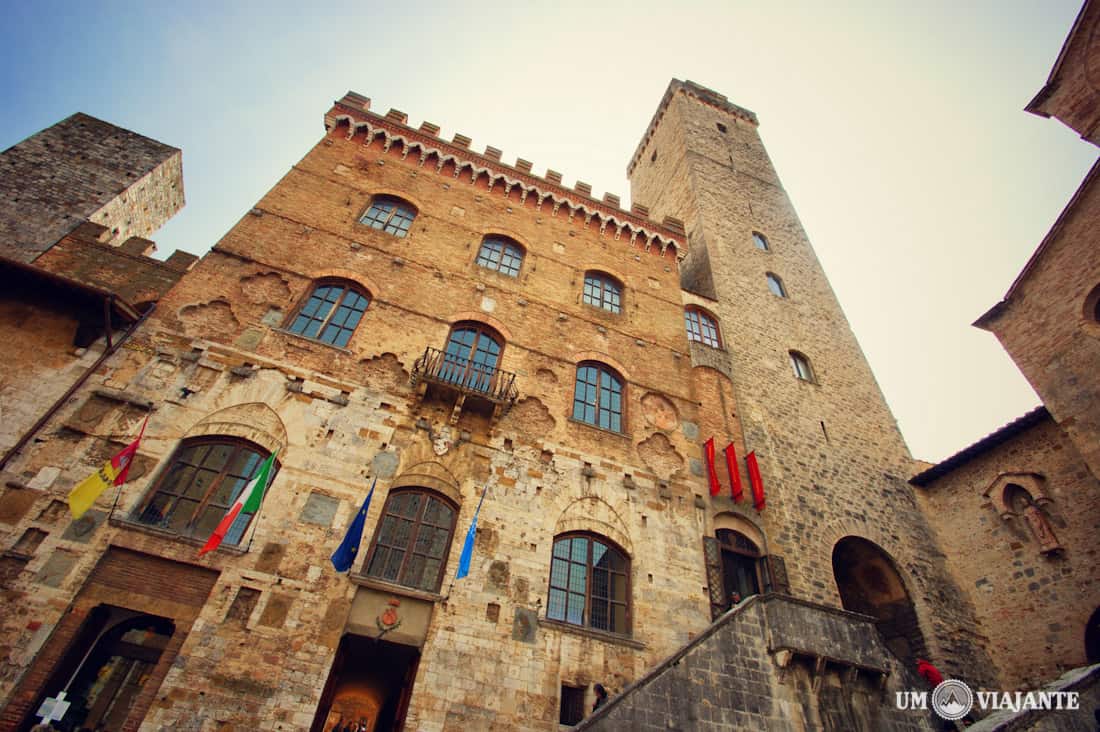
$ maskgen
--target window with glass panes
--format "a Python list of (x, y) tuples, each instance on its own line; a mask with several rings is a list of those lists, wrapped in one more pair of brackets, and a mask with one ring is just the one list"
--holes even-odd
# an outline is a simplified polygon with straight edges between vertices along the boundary
[(629, 634), (629, 561), (625, 554), (600, 537), (574, 534), (556, 537), (553, 547), (547, 611), (547, 618), (619, 634)]
[(577, 369), (573, 413), (573, 419), (616, 432), (623, 432), (623, 388), (621, 379), (607, 367), (599, 363), (587, 362), (579, 365)]
[(715, 348), (720, 348), (720, 340), (716, 321), (707, 314), (695, 309), (685, 310), (685, 321), (687, 333), (689, 340), (699, 342)]
[[(258, 470), (268, 452), (254, 444), (228, 437), (207, 437), (185, 441), (174, 453), (135, 517), (137, 521), (185, 536), (207, 539)], [(236, 545), (240, 542), (252, 518), (251, 513), (241, 513), (234, 521), (222, 543), (226, 545)]]
[(370, 300), (368, 295), (351, 284), (342, 282), (324, 282), (318, 284), (298, 312), (288, 328), (289, 332), (340, 347), (346, 346), (369, 304)]
[(792, 367), (796, 376), (802, 380), (812, 382), (815, 380), (808, 358), (802, 354), (791, 350), (789, 354)]
[(759, 249), (765, 251), (770, 250), (770, 246), (768, 241), (764, 235), (758, 232), (753, 232), (752, 235), (754, 245)]
[(401, 585), (430, 592), (438, 591), (451, 543), (457, 511), (452, 505), (435, 494), (416, 490), (399, 490), (388, 497), (374, 537), (373, 545), (366, 572), (368, 576)]
[(405, 237), (416, 215), (415, 209), (409, 204), (397, 198), (380, 196), (374, 198), (369, 209), (360, 219), (360, 223), (364, 224), (401, 238)]
[(516, 278), (522, 265), (524, 255), (521, 247), (508, 241), (497, 238), (489, 238), (482, 242), (476, 262), (479, 266), (505, 274)]
[(585, 275), (583, 295), (583, 302), (590, 305), (615, 313), (621, 313), (621, 286), (609, 277), (598, 273), (590, 272)]

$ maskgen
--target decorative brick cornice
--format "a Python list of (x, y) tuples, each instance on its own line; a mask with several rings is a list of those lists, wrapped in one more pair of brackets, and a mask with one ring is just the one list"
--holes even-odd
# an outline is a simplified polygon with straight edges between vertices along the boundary
[(725, 96), (694, 82), (672, 79), (647, 129), (635, 151), (627, 168), (628, 176), (632, 173), (658, 126), (674, 95), (679, 93), (692, 98), (699, 102), (720, 110), (755, 126), (759, 124), (758, 119), (753, 112), (730, 102)]
[(369, 143), (381, 135), (385, 152), (396, 143), (402, 144), (403, 160), (415, 149), (419, 154), (418, 165), (423, 166), (434, 156), (437, 173), (449, 162), (455, 166), (454, 177), (467, 176), (472, 184), (482, 175), (488, 175), (490, 190), (500, 185), (506, 196), (518, 187), (522, 202), (535, 195), (537, 209), (550, 202), (553, 214), (565, 207), (570, 219), (582, 214), (586, 223), (598, 220), (601, 234), (610, 228), (616, 241), (628, 233), (630, 244), (639, 244), (647, 250), (657, 246), (663, 255), (670, 246), (674, 249), (677, 259), (683, 259), (687, 251), (683, 222), (668, 216), (660, 223), (647, 218), (638, 211), (627, 211), (619, 208), (619, 197), (609, 194), (601, 201), (592, 197), (590, 186), (579, 182), (574, 190), (563, 187), (559, 173), (548, 170), (545, 179), (530, 173), (530, 162), (519, 158), (515, 167), (501, 162), (497, 148), (488, 147), (486, 154), (478, 154), (469, 149), (470, 138), (456, 134), (454, 141), (448, 142), (437, 137), (438, 127), (426, 121), (416, 130), (406, 124), (407, 117), (401, 113), (382, 116), (369, 111), (370, 99), (349, 91), (325, 116), (325, 128), (330, 131), (342, 125), (348, 125), (348, 140), (365, 130)]

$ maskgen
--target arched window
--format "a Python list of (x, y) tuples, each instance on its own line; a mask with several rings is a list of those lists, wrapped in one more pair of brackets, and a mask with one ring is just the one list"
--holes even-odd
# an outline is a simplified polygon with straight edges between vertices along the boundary
[(370, 301), (369, 295), (355, 284), (344, 281), (320, 281), (314, 288), (289, 325), (287, 331), (339, 347), (346, 346)]
[(372, 200), (371, 205), (361, 218), (360, 223), (364, 224), (401, 238), (406, 236), (411, 225), (417, 214), (416, 209), (409, 203), (393, 196), (375, 196)]
[(380, 521), (374, 535), (366, 572), (368, 576), (405, 586), (430, 592), (438, 592), (451, 545), (457, 513), (455, 506), (437, 494), (423, 489), (402, 489), (391, 492), (386, 501)]
[(753, 242), (756, 248), (765, 251), (770, 251), (770, 246), (768, 240), (763, 234), (754, 231), (752, 234)]
[[(185, 440), (175, 451), (145, 499), (135, 512), (137, 521), (182, 535), (204, 540), (208, 538), (270, 453), (256, 444), (237, 438), (222, 436), (205, 436)], [(236, 518), (222, 543), (226, 545), (239, 545), (253, 514), (241, 512)]]
[(492, 392), (498, 372), (500, 355), (503, 349), (503, 339), (489, 327), (477, 322), (463, 322), (455, 325), (449, 335), (439, 373), (439, 378), (480, 392)]
[(687, 308), (685, 312), (685, 321), (688, 339), (715, 348), (721, 348), (721, 343), (717, 323), (715, 319), (707, 313), (697, 308)]
[(766, 275), (767, 284), (770, 291), (779, 298), (784, 298), (788, 297), (786, 291), (781, 279), (773, 273), (769, 272)]
[(789, 351), (790, 363), (797, 378), (809, 382), (815, 382), (815, 377), (808, 358), (804, 355), (796, 351)]
[(621, 306), (622, 286), (608, 275), (598, 272), (590, 271), (585, 274), (583, 297), (584, 303), (615, 313), (621, 313)]
[(578, 365), (576, 374), (573, 419), (615, 432), (623, 432), (623, 383), (619, 375), (602, 363), (594, 362), (585, 362)]
[(524, 252), (522, 248), (513, 241), (499, 237), (487, 237), (482, 242), (476, 262), (480, 266), (513, 277), (517, 277), (523, 262)]
[(760, 572), (761, 552), (751, 540), (742, 533), (729, 529), (718, 529), (716, 533), (721, 553), (723, 583), (728, 607), (737, 602), (760, 592), (761, 582)]
[(630, 634), (630, 564), (627, 555), (601, 536), (583, 534), (567, 534), (554, 538), (546, 618), (619, 634)]

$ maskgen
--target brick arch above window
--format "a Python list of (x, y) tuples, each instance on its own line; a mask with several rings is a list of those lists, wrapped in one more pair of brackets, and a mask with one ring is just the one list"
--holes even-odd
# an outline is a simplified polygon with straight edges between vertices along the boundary
[(481, 311), (461, 311), (450, 315), (447, 319), (451, 330), (460, 323), (467, 322), (484, 324), (494, 330), (507, 342), (514, 341), (513, 336), (509, 328), (500, 320)]
[(625, 365), (613, 357), (605, 353), (597, 351), (587, 350), (585, 351), (577, 351), (572, 354), (572, 359), (575, 365), (585, 361), (593, 361), (603, 363), (613, 368), (622, 377), (624, 384), (632, 380), (629, 371)]
[(381, 291), (380, 286), (369, 276), (361, 272), (343, 268), (330, 267), (318, 269), (310, 273), (312, 281), (328, 279), (342, 280), (357, 284), (375, 299)]

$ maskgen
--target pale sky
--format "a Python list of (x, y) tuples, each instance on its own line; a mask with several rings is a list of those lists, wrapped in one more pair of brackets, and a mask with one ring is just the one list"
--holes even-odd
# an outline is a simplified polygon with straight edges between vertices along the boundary
[(870, 2), (580, 3), (443, 3), (414, 0), (398, 4), (269, 2), (7, 3), (0, 39), (0, 149), (79, 110), (183, 149), (187, 207), (156, 236), (162, 257), (177, 248), (203, 254), (320, 138), (324, 111), (349, 89), (372, 98), (375, 112), (400, 108), (415, 127), (425, 120), (474, 138), (472, 148), (499, 147), (510, 164), (518, 157), (564, 172), (566, 186), (578, 178), (630, 201), (625, 167), (671, 77), (693, 80), (758, 113), (764, 142), (915, 457), (940, 461), (1039, 403), (992, 335), (968, 325), (1000, 299), (1084, 176), (1097, 151), (1059, 123), (1021, 111), (1041, 88), (1080, 6), (1079, 0), (1023, 2)]

